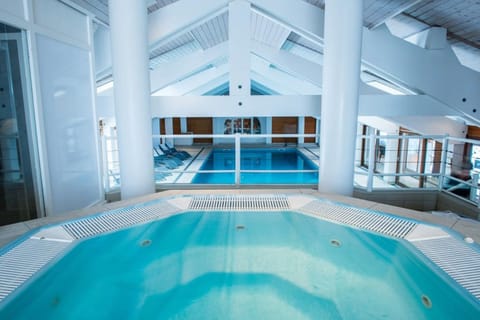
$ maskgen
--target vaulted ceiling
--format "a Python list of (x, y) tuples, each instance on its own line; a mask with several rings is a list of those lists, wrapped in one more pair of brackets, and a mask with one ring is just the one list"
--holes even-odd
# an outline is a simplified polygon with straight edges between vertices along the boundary
[[(150, 65), (152, 76), (152, 94), (157, 95), (191, 95), (222, 94), (228, 86), (228, 57), (229, 19), (228, 5), (223, 8), (214, 10), (199, 20), (151, 43), (150, 52)], [(250, 37), (252, 41), (251, 64), (251, 76), (252, 86), (258, 92), (269, 94), (321, 94), (322, 84), (321, 76), (323, 56), (323, 39), (315, 35), (284, 21), (276, 16), (275, 12), (268, 12), (263, 8), (252, 5), (250, 24)], [(364, 0), (364, 29), (373, 31), (388, 27), (389, 32), (401, 39), (418, 44), (418, 36), (434, 27), (444, 28), (447, 40), (458, 60), (469, 69), (480, 73), (480, 0), (453, 1), (445, 0)], [(376, 67), (364, 62), (362, 80), (366, 82), (378, 81), (405, 94), (423, 94), (429, 88), (420, 88), (414, 84), (404, 82), (387, 72), (378, 72)], [(64, 0), (77, 4), (93, 14), (101, 26), (108, 28), (108, 0)], [(147, 0), (147, 9), (151, 19), (155, 19), (161, 12), (186, 5), (190, 0)], [(325, 6), (325, 0), (295, 0), (299, 3), (323, 10)], [(384, 93), (362, 84), (361, 93), (379, 94)], [(108, 77), (108, 71), (103, 70), (98, 74), (99, 84)], [(162, 73), (162, 81), (156, 81), (155, 72)], [(456, 110), (466, 113), (461, 104)], [(434, 95), (433, 100), (442, 100)], [(472, 120), (468, 113), (465, 119)]]
[[(460, 1), (444, 0), (364, 0), (364, 26), (370, 29), (375, 28), (393, 19), (396, 23), (396, 32), (405, 39), (432, 26), (439, 26), (447, 29), (448, 40), (461, 62), (468, 66), (480, 72), (480, 0), (464, 0)], [(108, 25), (108, 0), (70, 0), (92, 13), (101, 22)], [(180, 0), (147, 0), (148, 12), (151, 13)], [(323, 9), (325, 5), (325, 0), (295, 0), (304, 1)], [(202, 38), (202, 32), (208, 29), (199, 30), (198, 36)], [(218, 27), (214, 22), (209, 26), (204, 27)], [(267, 28), (262, 32), (270, 32)], [(222, 21), (229, 18), (224, 16)], [(224, 24), (224, 29), (229, 24)]]

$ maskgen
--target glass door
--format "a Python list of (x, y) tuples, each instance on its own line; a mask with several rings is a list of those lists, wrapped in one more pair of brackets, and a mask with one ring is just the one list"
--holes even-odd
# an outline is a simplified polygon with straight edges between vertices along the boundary
[(26, 67), (24, 58), (26, 54), (25, 49), (24, 32), (19, 29), (0, 23), (0, 225), (3, 225), (36, 218), (37, 216), (36, 204), (30, 147), (28, 134), (32, 131), (29, 125), (26, 93)]

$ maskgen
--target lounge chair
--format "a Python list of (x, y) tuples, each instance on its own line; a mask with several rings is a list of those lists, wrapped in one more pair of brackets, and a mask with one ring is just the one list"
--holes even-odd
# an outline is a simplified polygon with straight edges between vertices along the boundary
[(191, 158), (193, 156), (186, 151), (182, 150), (178, 150), (173, 146), (169, 146), (169, 144), (167, 143), (165, 143), (166, 148), (169, 148), (167, 149), (173, 152), (177, 152), (182, 154), (186, 156), (187, 158)]
[(162, 146), (160, 143), (158, 146), (159, 148), (164, 154), (172, 156), (177, 158), (181, 160), (184, 160), (188, 158), (189, 157), (182, 153), (177, 151), (169, 150), (166, 146)]
[(174, 155), (167, 154), (161, 150), (157, 150), (156, 148), (153, 148), (156, 154), (156, 156), (154, 156), (155, 161), (166, 160), (170, 162), (173, 162), (177, 165), (174, 167), (178, 167), (178, 166), (183, 164), (183, 161), (177, 157), (173, 156)]

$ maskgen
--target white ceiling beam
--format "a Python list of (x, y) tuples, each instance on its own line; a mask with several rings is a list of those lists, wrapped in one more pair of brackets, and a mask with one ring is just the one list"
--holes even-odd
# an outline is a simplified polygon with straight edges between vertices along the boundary
[(359, 95), (359, 115), (364, 116), (394, 117), (399, 116), (458, 116), (461, 114), (427, 95)]
[[(285, 71), (302, 80), (309, 82), (320, 89), (323, 84), (322, 77), (323, 71), (323, 67), (320, 65), (284, 50), (277, 50), (273, 48), (256, 41), (252, 41), (252, 53), (257, 56), (267, 61)], [(360, 94), (384, 94), (384, 93), (361, 82), (360, 83)]]
[[(271, 117), (272, 116), (318, 116), (320, 113), (319, 106), (321, 102), (321, 96), (293, 95), (288, 96), (276, 95), (260, 95), (258, 96), (192, 96), (170, 97), (151, 97), (151, 103), (152, 117), (203, 117), (207, 116), (218, 117), (228, 117), (259, 116)], [(240, 107), (239, 102), (243, 102)]]
[(216, 60), (218, 60), (228, 55), (228, 43), (223, 43), (201, 52), (196, 52), (185, 57), (169, 63), (165, 63), (160, 65), (155, 69), (150, 72), (151, 92), (155, 92), (173, 83), (186, 78), (190, 75), (210, 64), (214, 64)]
[(218, 78), (228, 74), (228, 64), (223, 64), (222, 66), (216, 67), (212, 66), (212, 67), (196, 74), (192, 75), (192, 76), (172, 84), (157, 91), (152, 94), (154, 96), (181, 96), (186, 95), (200, 87), (204, 86), (207, 83), (209, 83)]
[(170, 40), (177, 35), (188, 32), (216, 16), (226, 11), (228, 6), (229, 0), (211, 0), (207, 1), (189, 0), (180, 0), (159, 9), (149, 15), (148, 24), (148, 40), (151, 47), (154, 48), (160, 46)]
[(241, 0), (235, 0), (229, 3), (229, 42), (229, 66), (230, 70), (229, 74), (230, 78), (229, 85), (229, 91), (230, 95), (250, 95), (250, 47), (251, 33), (250, 29), (251, 23), (251, 8), (249, 2)]
[(277, 50), (273, 48), (256, 41), (252, 41), (252, 53), (257, 56), (286, 71), (304, 80), (311, 82), (317, 86), (321, 87), (322, 83), (322, 75), (323, 69), (321, 65), (312, 62), (299, 56), (290, 53), (284, 50)]
[(403, 5), (397, 7), (395, 11), (388, 15), (384, 17), (374, 25), (369, 28), (370, 30), (374, 29), (383, 24), (387, 21), (407, 10), (417, 4), (424, 0), (415, 0), (413, 1), (404, 3)]
[[(281, 94), (294, 94), (317, 95), (321, 94), (321, 88), (309, 82), (303, 80), (292, 75), (275, 68), (272, 68), (270, 62), (269, 62), (258, 57), (259, 56), (252, 55), (252, 72), (256, 72), (258, 75), (262, 75), (262, 79), (269, 79), (270, 84), (271, 82), (277, 83), (276, 88), (282, 87), (282, 90), (274, 90)], [(268, 85), (266, 86), (275, 89)]]
[[(239, 97), (227, 96), (196, 96), (156, 97), (151, 97), (152, 117), (229, 116), (244, 112), (250, 116), (268, 116), (275, 115), (292, 116), (307, 115), (319, 117), (321, 110), (321, 95), (311, 95), (261, 96), (262, 99), (251, 99), (254, 95), (242, 100), (242, 108), (238, 107)], [(362, 95), (359, 101), (359, 117), (377, 116), (397, 123), (396, 118), (406, 124), (409, 117), (412, 119), (416, 118), (422, 120), (424, 124), (439, 121), (445, 114), (444, 110), (452, 110), (427, 96), (394, 96)], [(97, 97), (97, 105), (102, 106), (97, 109), (97, 117), (114, 117), (113, 96)], [(225, 83), (228, 79), (226, 75), (213, 81), (211, 86), (207, 92)], [(437, 134), (446, 133), (439, 128)], [(457, 114), (449, 112), (453, 117)], [(406, 108), (401, 106), (412, 106)], [(271, 87), (274, 91), (276, 88)]]
[(187, 93), (186, 95), (193, 96), (201, 96), (225, 84), (229, 81), (229, 77), (227, 73), (223, 75), (214, 79), (209, 82), (206, 82), (202, 85)]
[(274, 80), (273, 81), (271, 77), (266, 77), (263, 73), (255, 72), (257, 71), (252, 71), (251, 73), (251, 77), (253, 81), (257, 82), (272, 90), (273, 90), (281, 95), (299, 95), (299, 93), (295, 91), (290, 87), (284, 83), (281, 83)]
[(391, 35), (386, 27), (382, 26), (372, 31), (364, 30), (363, 35), (363, 63), (372, 71), (388, 79), (393, 79), (410, 87), (426, 94), (459, 112), (465, 117), (476, 122), (480, 121), (480, 74), (461, 65), (450, 47), (436, 50), (430, 50), (424, 49)]
[(324, 20), (323, 13), (320, 18), (317, 12), (318, 10), (322, 10), (315, 6), (304, 1), (289, 1), (267, 0), (250, 0), (254, 11), (278, 23), (312, 41), (319, 43), (323, 43), (323, 38)]

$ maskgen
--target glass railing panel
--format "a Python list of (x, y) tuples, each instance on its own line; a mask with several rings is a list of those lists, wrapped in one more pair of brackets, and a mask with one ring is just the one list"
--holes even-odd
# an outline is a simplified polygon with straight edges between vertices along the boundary
[[(318, 184), (318, 146), (314, 144), (304, 144), (300, 145), (288, 144), (272, 144), (268, 145), (262, 144), (258, 144), (259, 139), (266, 139), (262, 137), (247, 137), (241, 138), (240, 167), (240, 184), (311, 184)], [(283, 135), (279, 138), (292, 139), (294, 138), (287, 135)], [(298, 135), (294, 135), (296, 139)]]

